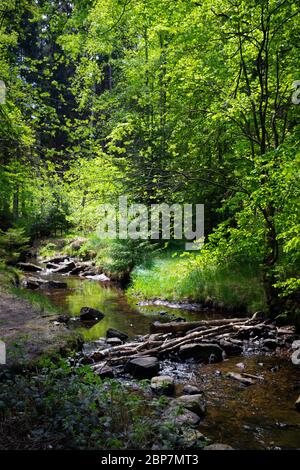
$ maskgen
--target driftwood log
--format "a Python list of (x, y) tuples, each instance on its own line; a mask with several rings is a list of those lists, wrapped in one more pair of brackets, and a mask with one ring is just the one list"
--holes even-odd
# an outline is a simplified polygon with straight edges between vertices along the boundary
[(259, 337), (263, 339), (268, 338), (270, 332), (282, 341), (282, 336), (294, 334), (291, 329), (276, 328), (276, 326), (260, 320), (254, 316), (251, 318), (238, 318), (211, 320), (209, 321), (205, 320), (193, 322), (179, 322), (161, 323), (155, 322), (151, 327), (151, 333), (147, 335), (139, 337), (135, 340), (119, 345), (113, 347), (109, 347), (95, 351), (90, 357), (95, 363), (92, 367), (96, 369), (101, 364), (116, 366), (125, 364), (128, 360), (139, 357), (146, 356), (155, 356), (159, 358), (167, 357), (176, 355), (182, 346), (212, 342), (220, 345), (221, 348), (225, 348), (224, 343), (232, 346), (236, 343), (242, 343), (237, 338), (251, 337), (255, 339)]
[(200, 328), (206, 329), (211, 326), (215, 326), (228, 324), (235, 323), (242, 323), (247, 320), (244, 318), (236, 318), (234, 319), (224, 319), (212, 320), (208, 321), (206, 320), (190, 322), (176, 322), (164, 323), (156, 322), (151, 325), (150, 330), (151, 333), (184, 333), (188, 331)]

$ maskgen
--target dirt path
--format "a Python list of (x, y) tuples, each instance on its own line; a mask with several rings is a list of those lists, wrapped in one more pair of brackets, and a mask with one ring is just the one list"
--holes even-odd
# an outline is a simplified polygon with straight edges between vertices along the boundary
[(43, 313), (26, 301), (6, 292), (0, 291), (0, 339), (5, 342), (6, 346), (7, 365), (22, 364), (34, 361), (44, 355), (51, 356), (58, 352), (62, 352), (76, 345), (78, 338), (74, 333), (63, 325), (53, 323), (57, 315), (43, 312)]

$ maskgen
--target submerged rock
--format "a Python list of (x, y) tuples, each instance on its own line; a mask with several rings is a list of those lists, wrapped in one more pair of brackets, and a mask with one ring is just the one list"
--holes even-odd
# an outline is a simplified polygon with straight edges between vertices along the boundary
[(109, 338), (118, 338), (122, 340), (122, 341), (126, 341), (128, 339), (128, 335), (125, 333), (118, 330), (114, 328), (109, 328), (106, 333), (106, 337)]
[(80, 311), (80, 320), (83, 321), (87, 321), (100, 320), (104, 318), (104, 314), (98, 310), (88, 307), (82, 307)]
[(241, 369), (244, 369), (245, 368), (245, 364), (241, 362), (239, 363), (237, 363), (236, 366), (237, 367)]
[(233, 372), (228, 372), (226, 375), (226, 377), (233, 379), (247, 386), (252, 385), (256, 383), (255, 380), (252, 379), (247, 377), (243, 377), (241, 374)]
[(179, 350), (179, 355), (181, 359), (185, 359), (192, 358), (198, 362), (204, 362), (211, 363), (218, 362), (223, 360), (223, 351), (218, 345), (214, 344), (206, 343), (201, 344), (195, 343), (191, 343), (193, 344), (189, 344), (181, 346)]
[(168, 376), (156, 376), (152, 378), (151, 383), (151, 387), (152, 391), (160, 395), (166, 395), (168, 396), (173, 395), (175, 387), (174, 379), (172, 377)]
[(145, 356), (132, 359), (125, 365), (124, 372), (131, 374), (134, 378), (141, 379), (149, 379), (155, 376), (159, 371), (159, 363), (156, 357), (148, 356)]

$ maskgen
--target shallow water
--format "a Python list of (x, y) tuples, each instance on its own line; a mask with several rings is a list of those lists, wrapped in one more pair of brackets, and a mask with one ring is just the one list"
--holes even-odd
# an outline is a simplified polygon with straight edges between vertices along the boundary
[[(165, 372), (175, 376), (177, 381), (182, 383), (177, 386), (177, 394), (180, 395), (184, 384), (189, 383), (197, 386), (203, 391), (207, 405), (207, 414), (200, 424), (199, 430), (213, 442), (219, 442), (230, 445), (236, 449), (300, 449), (300, 415), (295, 408), (294, 404), (300, 393), (300, 371), (293, 366), (288, 358), (273, 355), (242, 356), (231, 358), (220, 363), (208, 365), (182, 365), (177, 378), (175, 366), (172, 372), (172, 364), (164, 364)], [(253, 385), (247, 387), (230, 378), (226, 377), (227, 372), (241, 372), (241, 371), (258, 376), (262, 376), (263, 380), (259, 380)], [(244, 369), (240, 369), (237, 364), (244, 363)]]
[[(232, 446), (237, 449), (300, 449), (300, 415), (293, 405), (300, 393), (300, 372), (292, 366), (289, 359), (272, 354), (260, 356), (242, 356), (229, 359), (217, 364), (201, 365), (186, 362), (181, 364), (164, 361), (161, 373), (174, 376), (177, 383), (176, 394), (180, 395), (184, 384), (195, 384), (203, 390), (207, 404), (207, 414), (200, 424), (199, 430), (213, 442), (221, 442)], [(136, 301), (130, 301), (122, 290), (109, 283), (70, 277), (38, 274), (42, 277), (67, 281), (68, 289), (45, 289), (36, 291), (22, 290), (22, 295), (36, 301), (45, 310), (50, 310), (68, 314), (72, 317), (78, 316), (82, 307), (86, 306), (96, 308), (104, 313), (105, 317), (91, 327), (85, 327), (79, 322), (74, 322), (82, 333), (86, 341), (95, 340), (106, 335), (107, 328), (112, 327), (125, 331), (130, 337), (148, 333), (150, 324), (156, 320), (167, 321), (166, 315), (158, 314), (163, 311), (168, 314), (182, 317), (189, 321), (217, 318), (221, 316), (211, 312), (188, 311), (161, 306), (138, 306)], [(256, 384), (246, 387), (225, 376), (228, 371), (241, 372), (237, 364), (241, 362), (245, 365), (244, 372), (264, 376)]]
[[(105, 316), (102, 320), (92, 326), (84, 325), (79, 323), (76, 327), (83, 335), (86, 340), (94, 340), (106, 335), (107, 329), (111, 327), (116, 328), (127, 333), (130, 337), (149, 333), (150, 324), (155, 320), (167, 321), (167, 314), (183, 318), (188, 321), (196, 320), (200, 318), (200, 313), (195, 311), (187, 311), (180, 309), (176, 309), (165, 306), (138, 306), (136, 301), (130, 301), (126, 296), (123, 290), (110, 283), (84, 279), (77, 277), (47, 275), (39, 273), (38, 277), (42, 277), (46, 279), (61, 280), (67, 282), (68, 289), (55, 289), (23, 290), (22, 295), (34, 300), (46, 310), (52, 310), (68, 314), (72, 317), (79, 316), (81, 307), (91, 307), (100, 310)], [(201, 319), (221, 318), (220, 314), (201, 312)], [(161, 314), (158, 312), (166, 312), (166, 314)]]

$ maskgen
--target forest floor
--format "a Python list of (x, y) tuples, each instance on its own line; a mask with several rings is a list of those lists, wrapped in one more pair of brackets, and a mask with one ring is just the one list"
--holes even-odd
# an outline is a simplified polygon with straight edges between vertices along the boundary
[(30, 303), (11, 294), (0, 290), (0, 339), (6, 343), (6, 353), (7, 365), (31, 363), (36, 361), (44, 356), (51, 356), (73, 348), (78, 340), (78, 336), (63, 325), (55, 322), (56, 315), (52, 313), (41, 312), (38, 308), (34, 307)]

